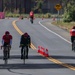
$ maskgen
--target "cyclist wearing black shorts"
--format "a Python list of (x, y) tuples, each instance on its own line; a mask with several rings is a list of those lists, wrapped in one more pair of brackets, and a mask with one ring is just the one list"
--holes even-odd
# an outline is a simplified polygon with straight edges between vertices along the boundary
[(28, 53), (31, 43), (31, 39), (29, 35), (27, 34), (29, 33), (24, 33), (21, 37), (20, 41), (21, 53), (21, 59), (23, 59), (23, 51), (24, 45), (26, 48), (26, 57), (28, 60)]
[(70, 31), (71, 39), (72, 47), (73, 45), (73, 43), (75, 39), (75, 27), (74, 25)]
[(32, 21), (34, 18), (34, 12), (32, 11), (30, 11), (29, 15), (31, 19), (32, 17)]
[[(4, 47), (8, 45), (11, 47), (12, 43), (12, 34), (11, 36), (9, 31), (6, 31), (4, 35), (2, 37), (2, 46), (4, 46)], [(8, 59), (10, 56), (10, 51), (8, 51)], [(4, 54), (4, 49), (3, 52)], [(3, 57), (3, 59), (4, 59), (4, 58)]]

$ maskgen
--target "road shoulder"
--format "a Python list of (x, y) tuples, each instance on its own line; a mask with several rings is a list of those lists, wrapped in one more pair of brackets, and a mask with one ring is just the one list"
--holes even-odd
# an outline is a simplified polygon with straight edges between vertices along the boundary
[(55, 25), (51, 24), (51, 20), (46, 21), (44, 23), (44, 21), (40, 23), (52, 31), (58, 34), (67, 40), (70, 41), (70, 33), (66, 30)]

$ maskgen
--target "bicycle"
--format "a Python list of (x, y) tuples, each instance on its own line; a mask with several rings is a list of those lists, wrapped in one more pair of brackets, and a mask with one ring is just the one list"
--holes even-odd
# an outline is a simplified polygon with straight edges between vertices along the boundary
[(75, 39), (72, 44), (72, 51), (75, 51)]
[(33, 25), (33, 18), (30, 18), (30, 21)]
[(26, 53), (26, 46), (22, 45), (23, 49), (22, 56), (23, 62), (25, 65)]
[(7, 46), (1, 46), (4, 48), (3, 52), (4, 54), (3, 59), (5, 62), (6, 65), (8, 63), (9, 53), (11, 48), (10, 45), (5, 45)]

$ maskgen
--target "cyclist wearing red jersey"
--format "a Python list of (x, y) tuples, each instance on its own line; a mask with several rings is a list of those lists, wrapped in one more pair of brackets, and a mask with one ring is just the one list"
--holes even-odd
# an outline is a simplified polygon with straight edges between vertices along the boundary
[[(6, 47), (4, 46), (9, 45), (10, 45), (11, 48), (12, 42), (12, 35), (10, 35), (9, 31), (6, 31), (4, 35), (2, 37), (2, 46)], [(8, 51), (9, 52), (8, 55), (8, 59), (10, 56), (10, 51)], [(3, 52), (4, 54), (4, 51)]]
[[(72, 47), (73, 45), (73, 43), (75, 39), (75, 27), (74, 25), (70, 31), (71, 39)], [(72, 50), (73, 50), (73, 49), (72, 48)]]
[(31, 19), (32, 18), (33, 20), (34, 16), (34, 12), (32, 11), (31, 10), (29, 15)]

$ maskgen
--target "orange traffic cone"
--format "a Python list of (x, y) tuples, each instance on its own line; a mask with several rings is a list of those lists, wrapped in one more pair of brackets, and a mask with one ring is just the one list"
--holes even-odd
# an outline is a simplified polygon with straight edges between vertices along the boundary
[(44, 55), (45, 55), (45, 48), (41, 47), (41, 54)]
[(42, 52), (42, 47), (40, 47), (40, 54), (42, 54), (43, 50)]
[(44, 18), (44, 16), (42, 16), (42, 21)]
[(40, 46), (38, 46), (38, 53), (40, 53)]
[(44, 19), (42, 16), (42, 21)]
[(53, 17), (53, 21), (55, 21), (55, 17)]
[(45, 56), (48, 57), (49, 57), (48, 50), (47, 48), (45, 51)]
[(26, 18), (29, 19), (29, 17)]

